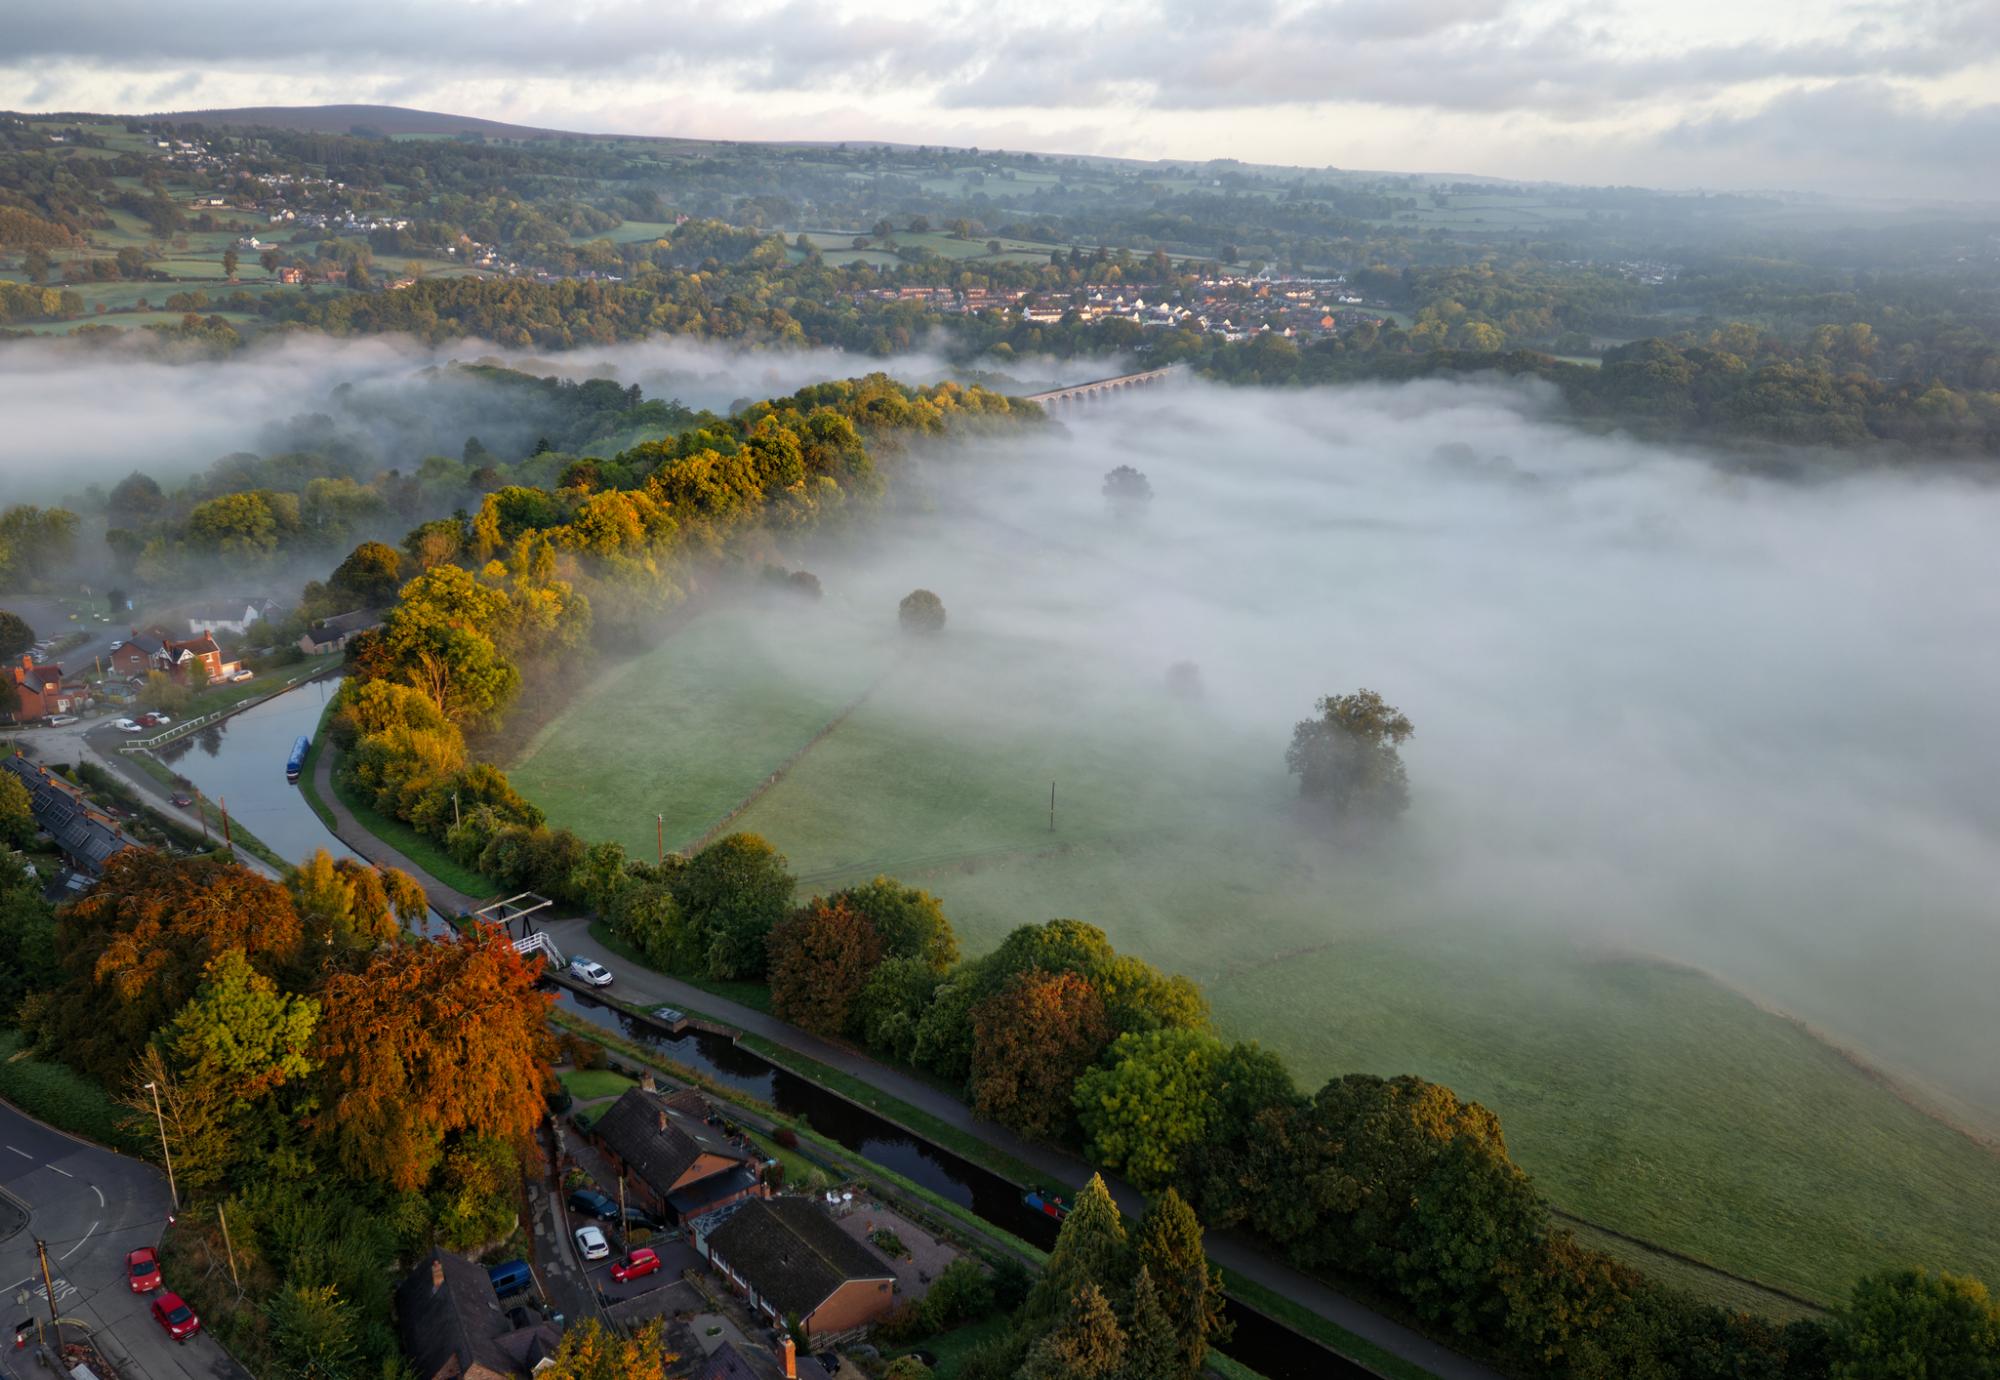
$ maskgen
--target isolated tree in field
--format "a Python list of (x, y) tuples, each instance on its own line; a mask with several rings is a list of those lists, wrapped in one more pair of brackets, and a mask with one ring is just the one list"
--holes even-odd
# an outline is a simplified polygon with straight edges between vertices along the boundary
[(1209, 1264), (1205, 1254), (1203, 1230), (1194, 1212), (1171, 1186), (1150, 1204), (1134, 1240), (1141, 1270), (1150, 1276), (1178, 1340), (1179, 1375), (1198, 1375), (1211, 1345), (1226, 1340), (1231, 1330), (1224, 1317), (1225, 1298), (1220, 1271)]
[(771, 929), (767, 939), (772, 1010), (781, 1018), (821, 1035), (838, 1036), (847, 1030), (853, 1005), (882, 959), (883, 947), (879, 935), (865, 918), (844, 904), (816, 898)]
[(1089, 981), (1073, 973), (1052, 974), (1036, 971), (1019, 976), (1009, 987), (979, 1003), (972, 1011), (973, 1040), (971, 1087), (978, 1112), (1033, 1136), (1052, 1136), (1072, 1120), (1071, 1094), (1078, 1077), (1094, 1062), (1110, 1040), (1112, 1029), (1100, 997)]
[(236, 277), (240, 259), (238, 252), (233, 246), (224, 250), (222, 257), (222, 266), (224, 270), (225, 278), (233, 281)]
[(1300, 778), (1301, 797), (1320, 803), (1337, 816), (1351, 812), (1392, 818), (1408, 807), (1408, 779), (1397, 748), (1415, 733), (1411, 722), (1377, 693), (1364, 689), (1347, 695), (1322, 697), (1316, 704), (1317, 717), (1298, 722), (1286, 758), (1289, 770)]
[(468, 1131), (515, 1141), (529, 1136), (542, 1114), (541, 1073), (546, 1063), (548, 998), (534, 987), (540, 964), (526, 962), (498, 932), (484, 930), (455, 940), (417, 943), (382, 952), (360, 973), (336, 975), (326, 986), (315, 1054), (321, 1065), (321, 1105), (314, 1124), (350, 1172), (379, 1180), (400, 1193), (423, 1185), (441, 1159), (447, 1137)]
[(947, 614), (941, 600), (933, 591), (918, 589), (905, 596), (899, 606), (899, 622), (904, 632), (923, 635), (934, 635), (944, 630)]
[(261, 252), (259, 259), (260, 265), (267, 274), (273, 274), (277, 269), (280, 257), (278, 250), (267, 248)]
[(1143, 511), (1153, 499), (1154, 493), (1150, 482), (1144, 473), (1129, 465), (1120, 465), (1106, 474), (1101, 491), (1115, 514), (1122, 516), (1134, 516)]
[(11, 662), (30, 649), (35, 641), (35, 635), (24, 619), (10, 611), (0, 610), (0, 658)]
[(1920, 1270), (1896, 1270), (1875, 1274), (1858, 1281), (1847, 1304), (1836, 1311), (1829, 1330), (1833, 1380), (1995, 1380), (2000, 1374), (2000, 1311), (1983, 1283), (1972, 1278)]

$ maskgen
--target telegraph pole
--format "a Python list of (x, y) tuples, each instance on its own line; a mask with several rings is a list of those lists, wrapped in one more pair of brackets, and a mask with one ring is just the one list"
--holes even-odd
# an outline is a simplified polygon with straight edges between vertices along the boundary
[(1052, 780), (1050, 795), (1049, 830), (1054, 833), (1056, 822), (1056, 783)]
[(452, 794), (454, 809), (454, 825), (457, 826), (461, 824), (459, 800), (459, 791), (455, 788)]
[(233, 838), (226, 806), (226, 798), (220, 797), (218, 799), (226, 845), (233, 859)]
[(144, 1087), (152, 1092), (156, 1110), (156, 1119), (158, 1123), (165, 1167), (170, 1183), (170, 1193), (176, 1213), (179, 1207), (177, 1189), (165, 1127), (159, 1091), (156, 1083), (148, 1082)]
[(235, 1258), (224, 1211), (223, 1204), (217, 1201), (218, 1216), (225, 1242), (225, 1248), (229, 1263), (233, 1280), (240, 1296), (242, 1291)]
[(55, 1352), (60, 1357), (62, 1344), (56, 1298), (48, 1261), (46, 1243), (37, 1236), (35, 1241), (48, 1304)]
[(618, 1177), (620, 1234), (622, 1240), (629, 1231), (629, 1223), (627, 1219), (626, 1196), (626, 1176), (622, 1169)]
[(663, 813), (656, 813), (657, 863), (662, 867), (664, 862), (664, 818)]

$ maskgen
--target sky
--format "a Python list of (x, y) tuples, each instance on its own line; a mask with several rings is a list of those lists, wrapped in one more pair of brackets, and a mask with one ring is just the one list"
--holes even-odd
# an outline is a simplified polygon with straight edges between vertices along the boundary
[(1156, 158), (1233, 157), (1255, 162), (1670, 187), (1783, 188), (1945, 199), (1992, 197), (2000, 143), (2000, 7), (1991, 0), (1685, 0), (1671, 6), (1628, 0), (1019, 0), (1002, 7), (948, 0), (746, 0), (726, 7), (681, 0), (351, 0), (333, 9), (279, 0), (249, 10), (225, 0), (81, 0), (20, 8), (0, 49), (0, 109), (141, 112), (272, 104), (390, 103), (562, 129), (729, 139), (867, 139)]

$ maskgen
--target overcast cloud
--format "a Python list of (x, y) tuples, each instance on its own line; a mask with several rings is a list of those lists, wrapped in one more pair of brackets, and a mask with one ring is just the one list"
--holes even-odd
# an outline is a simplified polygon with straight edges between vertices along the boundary
[(869, 138), (1161, 157), (1238, 157), (1254, 161), (1670, 185), (1799, 186), (1963, 198), (1983, 190), (1966, 168), (2000, 163), (2000, 20), (1989, 0), (1894, 0), (1890, 3), (1736, 5), (1700, 0), (1671, 7), (1562, 0), (1255, 0), (1221, 7), (1181, 0), (1129, 0), (1083, 5), (1030, 0), (1001, 9), (957, 3), (760, 0), (729, 8), (677, 0), (353, 1), (335, 14), (283, 0), (246, 14), (224, 0), (186, 0), (169, 23), (140, 0), (31, 7), (11, 17), (0, 63), (0, 108), (146, 111), (256, 104), (388, 102), (567, 129), (722, 138)]

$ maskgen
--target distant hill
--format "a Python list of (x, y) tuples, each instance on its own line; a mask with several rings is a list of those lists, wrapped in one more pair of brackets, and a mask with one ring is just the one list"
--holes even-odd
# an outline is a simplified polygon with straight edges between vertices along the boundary
[(381, 135), (442, 135), (472, 134), (495, 139), (533, 140), (592, 137), (571, 132), (527, 127), (474, 117), (383, 105), (348, 104), (317, 106), (270, 106), (169, 112), (149, 117), (227, 127), (263, 127), (312, 133), (345, 134), (359, 130)]

